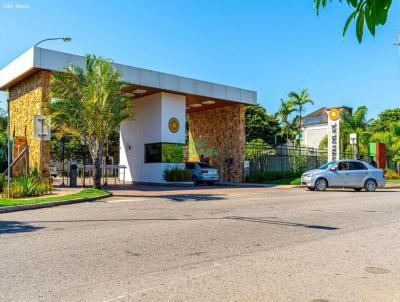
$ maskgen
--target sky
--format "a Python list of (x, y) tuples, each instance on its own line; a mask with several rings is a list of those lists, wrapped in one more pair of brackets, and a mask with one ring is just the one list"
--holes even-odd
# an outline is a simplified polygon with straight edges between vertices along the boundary
[[(62, 36), (72, 36), (70, 44), (60, 41), (46, 42), (42, 47), (78, 54), (95, 54), (109, 58), (119, 63), (255, 90), (258, 94), (258, 101), (271, 113), (277, 112), (281, 98), (286, 98), (289, 92), (307, 88), (315, 104), (307, 107), (307, 113), (324, 106), (352, 106), (368, 105), (370, 119), (386, 108), (400, 107), (400, 61), (399, 48), (393, 44), (397, 39), (400, 26), (400, 0), (394, 0), (385, 26), (379, 27), (374, 38), (366, 31), (362, 44), (358, 44), (353, 23), (345, 38), (341, 37), (343, 26), (351, 10), (346, 4), (332, 3), (316, 17), (312, 0), (144, 0), (82, 1), (0, 0), (0, 69), (41, 39)], [(0, 93), (0, 107), (5, 108), (5, 95)], [(25, 8), (17, 8), (15, 3), (22, 4)]]

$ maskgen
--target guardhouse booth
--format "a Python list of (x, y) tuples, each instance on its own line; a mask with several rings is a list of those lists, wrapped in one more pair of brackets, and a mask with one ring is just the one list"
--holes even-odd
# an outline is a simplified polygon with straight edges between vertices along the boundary
[[(114, 67), (122, 73), (121, 81), (128, 84), (125, 93), (133, 97), (134, 107), (133, 118), (122, 122), (120, 126), (120, 164), (126, 166), (125, 179), (133, 183), (164, 183), (164, 170), (174, 167), (183, 167), (185, 162), (205, 160), (220, 171), (222, 182), (242, 182), (244, 178), (245, 142), (245, 106), (257, 103), (257, 95), (255, 91), (134, 67), (115, 63)], [(33, 47), (0, 70), (0, 90), (9, 92), (10, 102), (11, 130), (13, 137), (24, 144), (29, 146), (29, 167), (40, 167), (44, 174), (49, 174), (50, 154), (50, 141), (35, 139), (35, 117), (42, 116), (42, 104), (49, 101), (49, 83), (52, 72), (61, 71), (70, 64), (78, 65), (84, 68), (84, 57), (42, 48)]]

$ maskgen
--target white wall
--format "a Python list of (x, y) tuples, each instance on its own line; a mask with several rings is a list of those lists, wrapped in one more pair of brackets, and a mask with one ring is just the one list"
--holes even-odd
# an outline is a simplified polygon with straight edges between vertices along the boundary
[(328, 128), (326, 124), (317, 124), (319, 125), (315, 125), (304, 127), (303, 132), (303, 144), (308, 147), (314, 148), (318, 148), (321, 141), (328, 132)]
[[(124, 121), (120, 127), (120, 165), (127, 165), (126, 178), (127, 181), (140, 182), (164, 182), (163, 176), (164, 170), (169, 168), (172, 164), (164, 163), (145, 163), (144, 145), (150, 143), (185, 143), (185, 125), (186, 97), (169, 93), (157, 93), (157, 94), (135, 99), (134, 102), (134, 116), (133, 120)], [(170, 132), (168, 126), (168, 120), (173, 117), (177, 118), (180, 124), (180, 130), (176, 133)], [(129, 151), (128, 146), (132, 146)]]
[[(162, 97), (162, 113), (161, 117), (162, 121), (161, 134), (161, 141), (164, 142), (178, 143), (185, 144), (185, 131), (186, 109), (186, 98), (185, 96), (168, 93), (161, 93)], [(180, 127), (178, 133), (173, 133), (169, 130), (168, 123), (171, 118), (177, 118), (180, 124)]]

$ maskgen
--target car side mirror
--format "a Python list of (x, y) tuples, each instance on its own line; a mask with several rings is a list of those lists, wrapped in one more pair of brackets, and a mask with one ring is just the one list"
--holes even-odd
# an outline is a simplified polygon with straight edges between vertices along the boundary
[(336, 172), (338, 168), (335, 166), (336, 167), (331, 167), (329, 170), (333, 172)]

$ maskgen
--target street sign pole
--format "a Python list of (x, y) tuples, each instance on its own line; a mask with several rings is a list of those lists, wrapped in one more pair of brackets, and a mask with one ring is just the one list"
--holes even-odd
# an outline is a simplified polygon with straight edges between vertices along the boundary
[(11, 171), (11, 148), (10, 129), (10, 124), (11, 126), (10, 119), (10, 100), (8, 92), (7, 95), (7, 198), (11, 197), (10, 196), (10, 191)]
[(40, 174), (42, 178), (43, 176), (43, 160), (42, 158), (43, 154), (43, 123), (44, 118), (45, 117), (41, 116), (40, 123), (41, 127), (40, 142)]
[(356, 149), (357, 139), (357, 134), (355, 133), (351, 133), (350, 136), (350, 143), (352, 146), (353, 159), (357, 159)]

